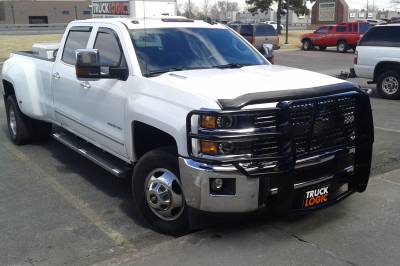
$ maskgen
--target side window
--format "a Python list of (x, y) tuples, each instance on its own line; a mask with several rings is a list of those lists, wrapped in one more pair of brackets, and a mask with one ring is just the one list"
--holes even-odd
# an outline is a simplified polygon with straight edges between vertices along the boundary
[(350, 33), (354, 30), (352, 29), (353, 27), (352, 28), (353, 24), (351, 23), (349, 24), (348, 25), (348, 32)]
[(255, 35), (258, 36), (277, 36), (277, 32), (276, 31), (272, 25), (257, 25), (256, 27), (256, 31)]
[(346, 27), (344, 26), (336, 26), (336, 32), (346, 32)]
[(328, 32), (328, 28), (326, 27), (321, 27), (314, 33), (323, 34)]
[(110, 29), (104, 28), (100, 28), (98, 31), (95, 42), (94, 49), (99, 49), (100, 59), (100, 64), (104, 66), (111, 66), (116, 67), (121, 65), (123, 60), (123, 54), (121, 46), (116, 33)]
[(367, 32), (370, 27), (369, 23), (360, 23), (359, 26), (360, 33), (363, 34)]
[(356, 23), (354, 24), (354, 28), (353, 31), (357, 33), (358, 33), (358, 23)]
[(396, 26), (381, 26), (379, 27), (375, 27), (370, 29), (364, 36), (360, 42), (360, 45), (365, 46), (377, 46), (396, 47), (400, 47), (400, 27)]
[(251, 25), (241, 25), (240, 30), (240, 34), (243, 36), (253, 36), (253, 26)]
[(69, 32), (66, 40), (64, 48), (62, 57), (62, 61), (63, 61), (68, 64), (75, 65), (76, 57), (75, 53), (77, 49), (79, 49), (86, 48), (90, 35), (91, 31), (91, 27), (72, 27)]

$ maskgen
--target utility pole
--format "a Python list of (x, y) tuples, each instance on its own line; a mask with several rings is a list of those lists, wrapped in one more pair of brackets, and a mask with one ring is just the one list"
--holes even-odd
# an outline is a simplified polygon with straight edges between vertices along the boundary
[(14, 6), (15, 5), (11, 4), (11, 8), (12, 14), (13, 24), (15, 24), (16, 23), (15, 16)]
[(191, 0), (188, 0), (188, 8), (189, 18), (193, 17), (191, 15)]
[(289, 0), (286, 0), (286, 29), (285, 40), (285, 44), (288, 44), (288, 35), (289, 19)]
[(367, 0), (367, 5), (366, 10), (367, 8), (366, 15), (366, 19), (368, 19), (368, 15), (369, 11), (368, 12), (369, 8), (369, 1)]

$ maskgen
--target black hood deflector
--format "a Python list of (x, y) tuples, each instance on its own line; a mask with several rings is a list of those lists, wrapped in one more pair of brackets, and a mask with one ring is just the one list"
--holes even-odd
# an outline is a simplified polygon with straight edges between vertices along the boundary
[(359, 88), (351, 83), (347, 82), (317, 87), (308, 88), (291, 90), (271, 91), (252, 93), (245, 94), (233, 99), (219, 99), (218, 101), (220, 105), (223, 110), (231, 110), (240, 109), (247, 105), (267, 103), (272, 102), (276, 102), (288, 100), (292, 100), (309, 98), (325, 96), (342, 93), (354, 91), (359, 91)]

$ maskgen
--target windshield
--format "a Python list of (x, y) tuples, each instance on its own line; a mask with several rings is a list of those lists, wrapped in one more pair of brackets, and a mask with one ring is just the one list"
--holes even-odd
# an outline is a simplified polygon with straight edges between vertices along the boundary
[(236, 68), (249, 65), (269, 64), (247, 44), (228, 29), (190, 28), (164, 28), (162, 29), (139, 29), (131, 30), (130, 34), (139, 62), (143, 75), (148, 77), (158, 75), (166, 72), (192, 69), (213, 68)]

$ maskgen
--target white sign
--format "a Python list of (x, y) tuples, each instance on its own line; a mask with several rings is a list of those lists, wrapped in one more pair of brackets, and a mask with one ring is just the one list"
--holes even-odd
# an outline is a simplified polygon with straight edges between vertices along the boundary
[(120, 15), (127, 16), (130, 14), (129, 1), (93, 1), (92, 4), (92, 14), (97, 15)]
[(334, 21), (335, 19), (335, 13), (336, 7), (335, 2), (330, 2), (328, 3), (320, 3), (319, 6), (319, 21)]

